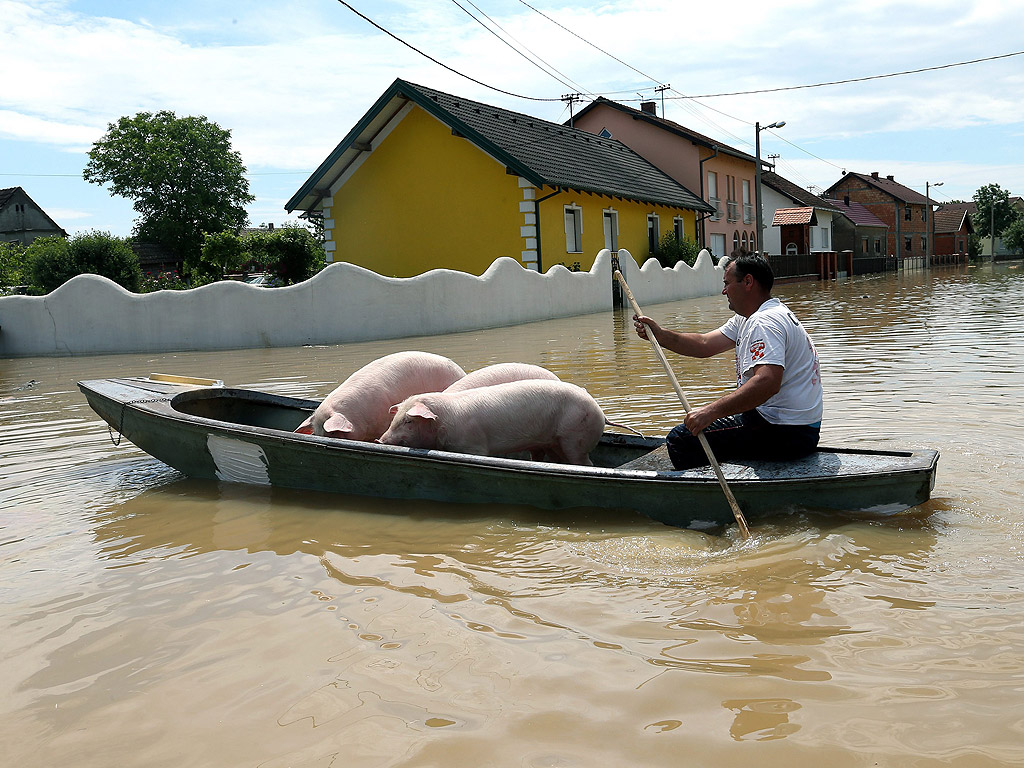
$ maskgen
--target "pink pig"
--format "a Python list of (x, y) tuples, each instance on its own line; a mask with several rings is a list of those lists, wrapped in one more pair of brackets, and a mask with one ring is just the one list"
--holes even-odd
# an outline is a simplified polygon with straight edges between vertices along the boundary
[(500, 363), (481, 368), (470, 373), (449, 386), (444, 391), (449, 393), (454, 392), (459, 392), (475, 388), (522, 380), (560, 380), (555, 374), (539, 366), (521, 363)]
[(447, 358), (436, 354), (414, 351), (406, 351), (388, 355), (369, 363), (352, 374), (322, 401), (311, 415), (294, 432), (343, 439), (370, 441), (377, 439), (389, 426), (391, 419), (390, 407), (413, 395), (426, 392), (439, 392), (465, 375), (463, 369)]
[(522, 380), (451, 393), (432, 393), (412, 396), (391, 410), (394, 415), (390, 428), (379, 438), (381, 443), (418, 448), (436, 449), (482, 455), (503, 455), (529, 450), (535, 457), (547, 457), (564, 463), (592, 465), (588, 455), (602, 436), (606, 421), (602, 409), (585, 389), (565, 382), (546, 380)]

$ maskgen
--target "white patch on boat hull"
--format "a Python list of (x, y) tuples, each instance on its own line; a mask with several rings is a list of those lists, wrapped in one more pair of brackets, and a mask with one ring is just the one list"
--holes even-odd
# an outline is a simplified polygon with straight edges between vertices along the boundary
[(270, 485), (267, 460), (261, 446), (241, 441), (212, 435), (208, 435), (207, 446), (216, 467), (218, 479), (223, 481), (259, 485)]

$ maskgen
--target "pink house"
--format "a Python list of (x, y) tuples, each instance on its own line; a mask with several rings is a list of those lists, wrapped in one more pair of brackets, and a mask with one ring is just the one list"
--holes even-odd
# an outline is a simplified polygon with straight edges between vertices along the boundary
[(669, 120), (656, 116), (656, 102), (645, 102), (640, 110), (600, 97), (579, 112), (571, 121), (574, 127), (618, 140), (714, 207), (717, 212), (699, 217), (696, 232), (683, 231), (676, 234), (695, 240), (719, 258), (738, 248), (757, 250), (755, 198), (755, 157), (739, 151)]

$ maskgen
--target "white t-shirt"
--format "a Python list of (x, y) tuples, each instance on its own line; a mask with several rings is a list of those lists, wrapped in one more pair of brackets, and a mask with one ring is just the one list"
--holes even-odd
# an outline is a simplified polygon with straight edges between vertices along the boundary
[(808, 425), (820, 423), (822, 416), (822, 389), (817, 352), (809, 335), (792, 312), (777, 297), (765, 301), (748, 319), (737, 314), (718, 330), (736, 344), (737, 387), (751, 378), (755, 366), (763, 364), (779, 365), (785, 368), (780, 391), (756, 409), (769, 423), (791, 425)]

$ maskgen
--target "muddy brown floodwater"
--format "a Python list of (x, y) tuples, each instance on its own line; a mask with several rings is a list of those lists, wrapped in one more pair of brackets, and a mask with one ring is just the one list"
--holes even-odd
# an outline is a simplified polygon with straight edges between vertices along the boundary
[[(321, 397), (358, 366), (385, 353), (413, 347), (446, 354), (468, 369), (508, 359), (540, 364), (593, 392), (611, 419), (657, 434), (680, 420), (680, 407), (650, 347), (633, 336), (626, 311), (455, 335), (331, 347), (0, 361), (0, 763), (12, 766), (262, 766), (403, 766), (568, 768), (602, 766), (1013, 766), (1024, 764), (1024, 454), (1021, 437), (1024, 390), (1024, 269), (1013, 263), (781, 286), (776, 291), (809, 326), (821, 355), (826, 390), (824, 443), (936, 448), (942, 453), (933, 500), (906, 515), (881, 521), (792, 514), (754, 523), (752, 539), (666, 527), (633, 515), (369, 500), (190, 480), (110, 435), (75, 388), (76, 380), (160, 372), (210, 377), (296, 396)], [(675, 369), (692, 402), (703, 403), (733, 386), (731, 354), (709, 361), (674, 360)], [(675, 327), (706, 331), (728, 317), (723, 296), (644, 308)]]

